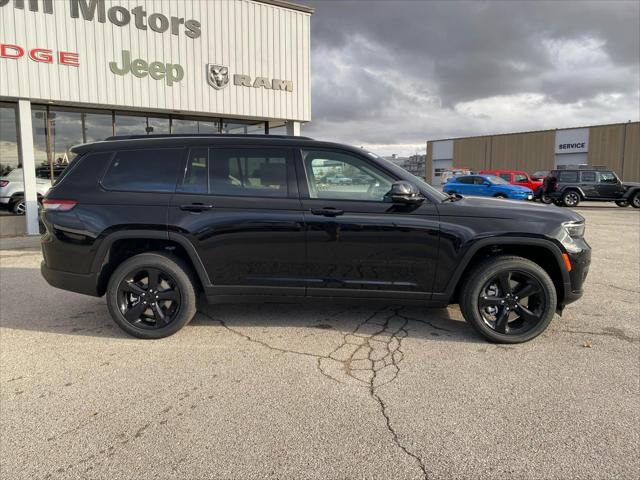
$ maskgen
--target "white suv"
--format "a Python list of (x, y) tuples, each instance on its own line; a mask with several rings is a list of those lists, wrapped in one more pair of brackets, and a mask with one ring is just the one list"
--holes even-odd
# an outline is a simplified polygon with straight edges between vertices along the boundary
[[(5, 176), (0, 177), (0, 207), (7, 209), (17, 215), (24, 215), (25, 211), (24, 190), (23, 169), (19, 168), (13, 170)], [(49, 179), (36, 178), (36, 188), (39, 201), (45, 195), (51, 186), (51, 183)]]

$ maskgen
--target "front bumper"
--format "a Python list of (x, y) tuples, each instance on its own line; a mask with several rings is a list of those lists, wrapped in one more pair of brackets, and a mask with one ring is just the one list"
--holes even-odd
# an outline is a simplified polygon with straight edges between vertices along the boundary
[(57, 288), (91, 296), (100, 296), (97, 290), (97, 280), (96, 275), (92, 273), (88, 274), (81, 274), (61, 271), (49, 268), (43, 260), (41, 263), (41, 274), (50, 285)]
[(572, 269), (569, 273), (569, 281), (564, 281), (564, 293), (562, 301), (557, 305), (561, 311), (567, 305), (581, 298), (584, 292), (584, 283), (588, 274), (591, 258), (591, 248), (584, 242), (587, 247), (578, 253), (570, 253), (568, 254)]

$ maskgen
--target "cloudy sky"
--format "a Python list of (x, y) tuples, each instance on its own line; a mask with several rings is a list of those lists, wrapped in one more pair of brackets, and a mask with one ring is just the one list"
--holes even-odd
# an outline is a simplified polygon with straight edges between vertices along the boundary
[(567, 1), (489, 1), (485, 2), (433, 1), (300, 0), (317, 9), (312, 18), (312, 123), (303, 127), (303, 134), (369, 147), (382, 154), (425, 152), (425, 140), (461, 136), (639, 120), (640, 114), (640, 1), (571, 2)]

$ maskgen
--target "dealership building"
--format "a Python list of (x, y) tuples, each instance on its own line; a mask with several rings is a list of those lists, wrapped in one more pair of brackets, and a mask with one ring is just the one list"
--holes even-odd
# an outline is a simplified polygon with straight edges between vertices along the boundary
[(38, 234), (37, 199), (43, 184), (58, 176), (68, 163), (71, 146), (116, 135), (185, 133), (242, 134), (299, 134), (301, 124), (310, 120), (310, 18), (313, 10), (306, 6), (281, 0), (0, 0), (0, 177), (9, 175), (12, 181), (23, 181), (26, 216), (10, 215), (7, 209), (0, 217), (0, 235)]
[(473, 171), (502, 169), (521, 170), (530, 173), (548, 170), (564, 165), (594, 165), (605, 166), (616, 172), (621, 179), (628, 181), (640, 181), (640, 121), (615, 124), (482, 136), (428, 141), (425, 169), (425, 178), (435, 186), (441, 185), (440, 177), (443, 172), (454, 167), (466, 167)]

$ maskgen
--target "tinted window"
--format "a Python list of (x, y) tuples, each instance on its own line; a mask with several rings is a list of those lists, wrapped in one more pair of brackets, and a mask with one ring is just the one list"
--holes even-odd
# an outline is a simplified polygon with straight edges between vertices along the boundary
[(208, 157), (209, 149), (205, 147), (190, 149), (184, 171), (184, 175), (182, 183), (178, 188), (178, 192), (191, 193), (207, 194), (209, 189), (208, 182), (209, 177), (208, 172)]
[(501, 173), (499, 176), (508, 182), (512, 181), (511, 180), (511, 174), (507, 173)]
[(599, 182), (602, 183), (617, 183), (617, 179), (614, 173), (612, 172), (599, 172)]
[(596, 178), (595, 172), (591, 171), (583, 171), (585, 172), (581, 172), (581, 181), (586, 182), (595, 182)]
[(104, 188), (113, 190), (136, 191), (174, 192), (183, 151), (183, 149), (155, 149), (153, 150), (138, 150), (120, 151), (116, 153), (101, 183)]
[(304, 164), (308, 185), (310, 198), (323, 198), (368, 201), (382, 201), (386, 193), (388, 193), (394, 180), (391, 176), (371, 163), (357, 156), (344, 152), (313, 150), (303, 151)]
[(455, 182), (465, 184), (473, 184), (474, 182), (474, 177), (470, 177), (466, 176), (467, 177), (459, 177), (454, 179)]
[[(473, 177), (473, 183), (476, 185), (484, 185), (487, 180), (485, 178), (481, 177)], [(494, 177), (497, 178), (499, 177)]]
[(288, 196), (288, 160), (286, 150), (273, 148), (248, 149), (228, 148), (210, 149), (209, 160), (211, 164), (210, 172), (211, 184), (211, 193), (219, 195), (283, 197)]
[(577, 182), (578, 180), (578, 172), (576, 171), (560, 171), (558, 174), (558, 181), (561, 182)]

